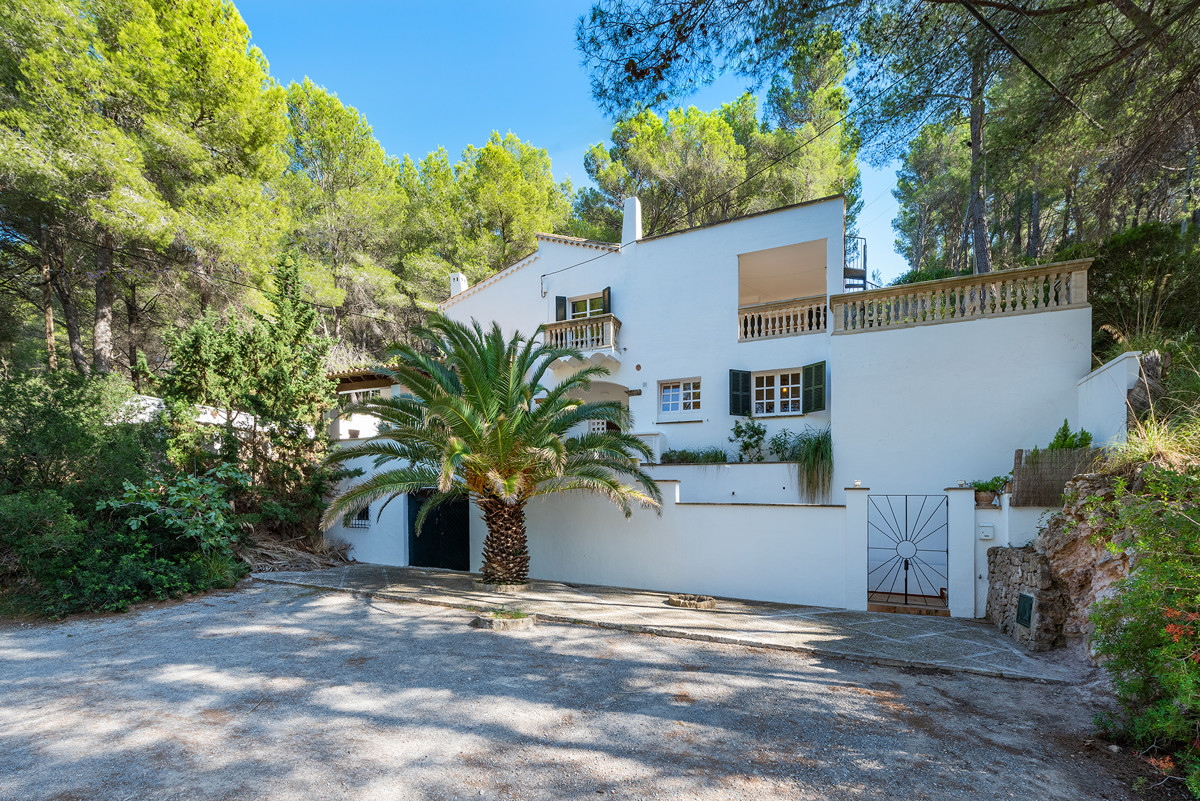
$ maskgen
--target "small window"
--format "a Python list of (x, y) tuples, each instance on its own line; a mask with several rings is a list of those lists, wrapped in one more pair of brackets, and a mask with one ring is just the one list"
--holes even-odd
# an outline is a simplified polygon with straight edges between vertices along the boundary
[(800, 369), (753, 374), (753, 412), (754, 416), (793, 415), (825, 410), (824, 393), (825, 362), (820, 362)]
[(570, 302), (570, 315), (571, 319), (578, 319), (596, 316), (603, 314), (603, 298), (600, 294), (595, 296), (573, 299)]
[(347, 516), (344, 524), (346, 528), (366, 529), (371, 527), (371, 522), (370, 507), (369, 505), (357, 511), (353, 516)]
[(660, 382), (660, 413), (664, 415), (690, 415), (701, 410), (701, 380), (699, 378), (687, 380)]

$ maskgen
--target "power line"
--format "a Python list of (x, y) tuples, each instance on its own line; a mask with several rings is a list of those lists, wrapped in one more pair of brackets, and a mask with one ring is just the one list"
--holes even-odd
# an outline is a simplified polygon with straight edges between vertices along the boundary
[(1029, 60), (1001, 32), (991, 25), (968, 0), (959, 0), (960, 4), (988, 31), (1010, 51), (1017, 59), (1029, 69), (1043, 82), (1087, 119), (1094, 126), (1102, 131), (1107, 132), (1105, 128), (1083, 109), (1068, 95), (1060, 89)]

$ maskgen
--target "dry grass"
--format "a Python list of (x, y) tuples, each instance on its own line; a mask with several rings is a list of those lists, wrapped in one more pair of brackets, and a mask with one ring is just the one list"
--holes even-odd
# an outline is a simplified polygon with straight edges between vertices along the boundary
[(300, 540), (285, 542), (270, 540), (261, 540), (239, 549), (238, 554), (251, 568), (255, 572), (277, 572), (314, 570), (343, 565), (349, 561), (346, 556), (348, 545), (323, 541), (318, 546), (311, 546)]

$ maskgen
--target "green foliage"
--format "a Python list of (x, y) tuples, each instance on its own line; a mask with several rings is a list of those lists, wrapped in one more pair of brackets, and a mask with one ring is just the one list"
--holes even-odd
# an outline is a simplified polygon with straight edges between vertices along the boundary
[(668, 449), (661, 454), (660, 464), (722, 464), (728, 462), (728, 456), (725, 450), (718, 446), (706, 447), (708, 448), (690, 449)]
[[(757, 99), (748, 93), (710, 113), (693, 107), (669, 109), (664, 118), (648, 110), (619, 120), (612, 131), (611, 146), (596, 144), (585, 154), (585, 168), (597, 187), (583, 189), (576, 200), (577, 233), (610, 241), (620, 239), (623, 199), (636, 194), (642, 203), (644, 235), (654, 235), (837, 194), (846, 194), (850, 226), (860, 206), (861, 184), (857, 159), (859, 139), (855, 128), (841, 121), (848, 109), (848, 97), (842, 83), (847, 71), (847, 49), (838, 33), (824, 28), (818, 35), (797, 46), (787, 70), (775, 78), (768, 95), (765, 120), (760, 120)], [(782, 153), (791, 154), (784, 162), (777, 161)]]
[(1136, 226), (1113, 235), (1099, 243), (1074, 246), (1058, 254), (1058, 258), (1095, 257), (1088, 274), (1088, 298), (1093, 310), (1093, 326), (1111, 341), (1120, 344), (1157, 337), (1198, 334), (1196, 309), (1200, 302), (1200, 256), (1195, 233), (1181, 234), (1179, 225), (1152, 222)]
[[(400, 346), (389, 355), (390, 373), (407, 394), (370, 400), (343, 410), (373, 415), (386, 426), (365, 442), (336, 449), (328, 458), (333, 465), (364, 458), (375, 458), (377, 472), (347, 488), (331, 505), (324, 516), (328, 523), (367, 504), (429, 487), (439, 490), (421, 508), (414, 523), (418, 533), (431, 510), (449, 499), (469, 497), (483, 510), (489, 533), (484, 542), (484, 577), (503, 584), (527, 582), (528, 554), (525, 541), (523, 506), (533, 497), (560, 492), (583, 492), (609, 499), (628, 516), (634, 503), (657, 508), (662, 498), (655, 481), (639, 467), (637, 457), (650, 458), (649, 446), (628, 432), (630, 420), (627, 406), (614, 401), (585, 402), (575, 397), (590, 386), (591, 379), (608, 374), (604, 366), (585, 367), (547, 388), (542, 379), (556, 359), (580, 355), (576, 349), (553, 347), (518, 333), (506, 339), (497, 323), (487, 330), (477, 323), (469, 326), (438, 316), (421, 333), (421, 346)], [(618, 429), (571, 435), (591, 421), (610, 423)]]
[(735, 421), (729, 441), (738, 445), (737, 455), (739, 462), (762, 462), (764, 457), (762, 450), (766, 433), (765, 426), (751, 419), (744, 421)]
[(807, 426), (803, 432), (793, 433), (785, 428), (771, 438), (768, 445), (769, 452), (781, 461), (795, 463), (801, 495), (810, 502), (828, 499), (832, 487), (833, 467), (832, 433), (830, 428), (820, 429)]
[(117, 377), (86, 378), (72, 373), (59, 372), (46, 374), (22, 374), (0, 383), (0, 493), (54, 489), (79, 508), (94, 506), (94, 499), (117, 493), (125, 481), (141, 481), (162, 459), (162, 428), (155, 422), (145, 424), (128, 422), (132, 395), (128, 382)]
[(245, 570), (229, 553), (213, 552), (203, 557), (172, 530), (156, 527), (150, 519), (147, 525), (131, 525), (122, 520), (84, 519), (57, 492), (46, 490), (0, 495), (0, 597), (8, 608), (55, 617), (82, 611), (120, 611), (141, 600), (172, 597), (220, 586), (231, 586)]
[(234, 544), (242, 537), (232, 502), (226, 498), (229, 488), (246, 488), (251, 478), (227, 463), (199, 475), (183, 475), (168, 481), (160, 478), (151, 479), (138, 487), (127, 482), (123, 497), (99, 502), (97, 508), (123, 512), (126, 524), (132, 532), (149, 527), (157, 529), (170, 536), (194, 540), (204, 555), (216, 554), (232, 557)]
[(1091, 433), (1081, 428), (1078, 432), (1072, 432), (1068, 420), (1064, 419), (1064, 423), (1056, 432), (1050, 443), (1046, 446), (1046, 450), (1061, 450), (1086, 448), (1091, 446), (1093, 438)]
[(1097, 602), (1091, 615), (1095, 626), (1094, 647), (1112, 681), (1121, 711), (1103, 723), (1141, 748), (1176, 751), (1191, 791), (1200, 798), (1200, 470), (1178, 472), (1150, 466), (1140, 476), (1141, 487), (1135, 494), (1122, 481), (1113, 500), (1092, 499), (1092, 515), (1109, 518), (1108, 530), (1128, 532), (1129, 538), (1109, 543), (1110, 550), (1130, 552), (1132, 568), (1129, 577), (1117, 584), (1113, 596)]
[[(275, 288), (268, 296), (274, 310), (271, 316), (255, 313), (250, 323), (218, 322), (213, 316), (202, 319), (169, 341), (174, 367), (161, 383), (170, 411), (169, 455), (180, 469), (196, 472), (224, 463), (235, 465), (251, 479), (234, 497), (240, 509), (266, 533), (283, 539), (319, 537), (324, 499), (341, 474), (326, 467), (322, 461), (328, 449), (324, 414), (334, 406), (334, 384), (325, 376), (325, 363), (333, 341), (317, 335), (318, 316), (302, 299), (298, 267), (287, 258), (275, 270)], [(220, 429), (195, 424), (194, 405), (214, 407), (225, 421)]]
[(969, 486), (973, 487), (976, 491), (999, 493), (1003, 491), (1012, 477), (1011, 472), (1010, 474), (998, 475), (986, 480), (976, 480), (969, 482)]

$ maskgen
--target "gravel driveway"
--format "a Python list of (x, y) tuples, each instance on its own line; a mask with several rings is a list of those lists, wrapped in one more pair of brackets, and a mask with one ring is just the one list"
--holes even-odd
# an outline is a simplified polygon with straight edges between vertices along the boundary
[(357, 799), (547, 799), (611, 797), (645, 799), (1145, 799), (1129, 788), (1138, 774), (1151, 775), (1134, 756), (1083, 743), (1090, 735), (1096, 690), (985, 678), (926, 674), (754, 649), (543, 623), (532, 632), (501, 634), (469, 628), (467, 612), (252, 582), (236, 592), (140, 609), (130, 614), (53, 624), (0, 624), (0, 797), (7, 799)]

